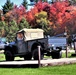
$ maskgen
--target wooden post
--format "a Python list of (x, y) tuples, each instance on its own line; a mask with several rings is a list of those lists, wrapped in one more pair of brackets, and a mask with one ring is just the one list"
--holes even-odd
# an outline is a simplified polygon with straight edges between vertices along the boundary
[(68, 46), (67, 35), (66, 36), (66, 59), (68, 56)]
[(66, 59), (68, 56), (68, 50), (66, 45)]
[(42, 46), (38, 46), (38, 57), (39, 55), (38, 64), (40, 68), (41, 66), (40, 59), (41, 55), (40, 48)]
[(76, 53), (76, 41), (74, 41), (74, 45), (75, 55)]
[(67, 27), (65, 25), (65, 33), (64, 34), (66, 38), (66, 59), (68, 56), (68, 50), (67, 49), (68, 45), (67, 41), (68, 43), (67, 39), (68, 41), (67, 36)]

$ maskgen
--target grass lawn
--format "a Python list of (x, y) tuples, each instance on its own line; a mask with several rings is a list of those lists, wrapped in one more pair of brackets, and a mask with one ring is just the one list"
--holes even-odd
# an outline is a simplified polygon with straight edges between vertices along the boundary
[(76, 75), (76, 64), (72, 64), (70, 65), (56, 66), (54, 66), (50, 67), (52, 66), (47, 67), (35, 68), (0, 68), (0, 75)]
[(4, 54), (0, 54), (0, 61), (6, 60), (5, 59), (5, 55)]
[[(6, 60), (5, 59), (5, 55), (4, 54), (0, 54), (0, 61)], [(23, 60), (23, 58), (17, 57), (15, 57), (15, 60)], [(66, 58), (66, 53), (62, 53), (62, 58)], [(71, 58), (71, 54), (73, 54), (69, 52), (68, 54), (68, 58)], [(51, 56), (44, 56), (44, 58), (47, 58), (45, 59), (50, 58), (51, 58)]]
[[(43, 67), (39, 68), (0, 68), (0, 75), (76, 75), (76, 64), (72, 64), (68, 65), (56, 66)], [(4, 54), (0, 54), (0, 61), (5, 60), (5, 58)], [(65, 53), (63, 53), (62, 56), (64, 59), (66, 57)], [(71, 55), (71, 53), (69, 53), (68, 56), (69, 58)], [(49, 58), (48, 56), (47, 58)], [(51, 58), (51, 57), (50, 56), (50, 58)], [(18, 57), (18, 59), (19, 59), (19, 58)]]
[[(0, 75), (76, 75), (76, 64), (72, 64), (68, 65), (56, 66), (43, 67), (39, 68), (0, 68)], [(0, 61), (5, 60), (5, 58), (4, 54), (0, 54)], [(62, 56), (63, 58), (66, 57), (65, 53), (63, 53)], [(71, 55), (71, 53), (69, 53), (68, 56), (69, 58)], [(50, 58), (51, 58), (51, 57), (50, 56)], [(18, 57), (18, 59), (19, 59), (19, 58)]]

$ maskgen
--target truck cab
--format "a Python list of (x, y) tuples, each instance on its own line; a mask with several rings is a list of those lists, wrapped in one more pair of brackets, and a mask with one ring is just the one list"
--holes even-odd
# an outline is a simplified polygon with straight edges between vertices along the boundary
[(32, 56), (34, 59), (34, 60), (38, 60), (38, 46), (41, 46), (40, 50), (41, 48), (41, 59), (43, 59), (44, 54), (46, 51), (48, 47), (47, 45), (48, 43), (47, 38), (44, 38), (44, 31), (41, 29), (27, 29), (25, 28), (21, 30), (16, 33), (16, 37), (14, 42), (12, 42), (7, 46), (5, 48), (4, 52), (6, 61), (13, 61), (15, 57), (19, 56), (20, 57), (24, 57), (25, 60), (31, 60)]

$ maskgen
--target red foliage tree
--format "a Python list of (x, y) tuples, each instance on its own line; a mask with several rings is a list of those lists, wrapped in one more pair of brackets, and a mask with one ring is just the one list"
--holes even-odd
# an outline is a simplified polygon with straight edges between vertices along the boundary
[[(73, 20), (74, 21), (72, 18), (74, 18), (75, 17), (75, 12), (74, 11), (75, 11), (75, 6), (73, 7), (72, 6), (69, 6), (69, 2), (57, 2), (51, 5), (45, 2), (40, 2), (40, 1), (35, 5), (34, 8), (31, 9), (30, 12), (28, 12), (29, 14), (27, 14), (27, 20), (28, 20), (28, 22), (30, 22), (30, 24), (35, 25), (37, 23), (35, 22), (35, 14), (42, 11), (46, 11), (48, 15), (48, 18), (47, 18), (50, 22), (50, 26), (53, 27), (56, 33), (55, 34), (63, 33), (65, 28), (65, 26), (69, 25), (70, 28), (70, 25), (69, 25), (70, 20)], [(70, 8), (71, 10), (74, 10), (74, 11), (70, 11)], [(30, 15), (29, 17), (28, 15)], [(67, 23), (68, 23), (68, 24)], [(66, 24), (67, 24), (67, 25)]]
[(67, 2), (57, 2), (53, 4), (52, 4), (50, 9), (50, 13), (49, 17), (53, 23), (53, 26), (55, 30), (56, 34), (62, 33), (64, 30), (64, 28), (62, 28), (63, 22), (65, 20), (71, 19), (69, 18), (71, 17), (69, 13), (67, 12), (66, 11), (69, 6), (69, 3)]
[(36, 5), (35, 3), (36, 8), (37, 6), (38, 12), (42, 11), (43, 7), (43, 5), (42, 1), (39, 1)]
[(1, 20), (4, 21), (5, 19), (4, 15), (3, 17), (2, 15)]
[[(22, 5), (21, 6), (17, 7), (17, 5), (14, 6), (14, 8), (10, 11), (8, 13), (6, 13), (5, 17), (7, 21), (7, 18), (11, 20), (13, 20), (14, 19), (18, 24), (24, 16), (26, 18), (26, 9)], [(6, 17), (8, 17), (6, 18)]]
[(68, 30), (68, 33), (71, 34), (75, 33), (76, 31), (76, 20), (75, 22), (76, 18), (76, 6), (70, 6), (69, 8), (68, 6), (68, 11), (70, 11), (65, 14), (66, 15), (65, 20), (63, 20), (62, 28), (63, 27), (65, 27), (66, 26)]
[(28, 22), (31, 22), (34, 18), (31, 11), (27, 12), (27, 17), (26, 17)]
[[(35, 4), (33, 8), (30, 9), (30, 11), (26, 11), (26, 10), (23, 6), (19, 6), (19, 7), (15, 5), (13, 9), (14, 10), (9, 11), (5, 18), (5, 19), (9, 20), (8, 19), (10, 20), (13, 19), (18, 22), (16, 23), (19, 23), (24, 16), (25, 19), (26, 17), (26, 19), (29, 23), (30, 25), (35, 26), (36, 24), (35, 18), (35, 14), (36, 14), (42, 11), (46, 11), (48, 16), (47, 18), (50, 22), (50, 27), (54, 28), (52, 29), (55, 30), (56, 33), (55, 34), (61, 33), (64, 32), (65, 25), (66, 26), (69, 28), (71, 24), (74, 28), (75, 26), (76, 28), (75, 24), (76, 26), (75, 18), (76, 20), (76, 7), (74, 6), (69, 6), (69, 3), (67, 2), (57, 2), (53, 4), (50, 5), (49, 3), (40, 1), (39, 2)], [(73, 21), (74, 23), (72, 23)], [(74, 26), (72, 25), (74, 24)]]

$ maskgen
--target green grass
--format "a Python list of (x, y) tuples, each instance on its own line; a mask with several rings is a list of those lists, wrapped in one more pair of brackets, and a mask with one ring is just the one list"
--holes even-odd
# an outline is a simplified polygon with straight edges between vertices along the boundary
[[(62, 58), (66, 58), (66, 53), (62, 53)], [(68, 55), (68, 58), (71, 58), (71, 54), (73, 53), (68, 53), (67, 57)]]
[[(68, 58), (72, 58), (71, 55), (72, 54), (75, 52), (70, 53), (69, 51), (68, 56)], [(66, 53), (62, 53), (62, 58), (66, 58)], [(53, 58), (50, 56), (45, 56), (43, 57), (47, 59), (48, 58)], [(73, 56), (73, 58), (74, 58), (74, 57)]]
[(52, 66), (48, 67), (34, 68), (0, 68), (0, 75), (76, 75), (76, 64), (72, 64), (70, 65), (56, 66), (54, 66), (50, 67)]
[[(72, 64), (68, 65), (56, 66), (43, 67), (37, 68), (0, 68), (0, 75), (76, 75), (76, 64)], [(5, 58), (4, 54), (0, 54), (0, 61), (5, 60)], [(62, 56), (63, 58), (66, 57), (65, 53), (63, 53)], [(71, 55), (71, 53), (69, 53), (68, 56), (69, 58)], [(18, 57), (15, 59), (20, 59)], [(49, 58), (48, 56), (47, 58)], [(51, 58), (51, 57), (50, 56), (50, 58)]]
[(4, 54), (0, 54), (0, 61), (5, 60), (5, 55)]
[[(0, 61), (6, 60), (5, 59), (5, 55), (4, 54), (0, 54)], [(62, 53), (62, 58), (66, 58), (66, 53)], [(15, 60), (20, 60), (18, 59), (23, 60), (23, 58), (17, 57), (15, 57)], [(50, 56), (44, 56), (45, 59), (49, 58), (53, 58)], [(73, 53), (68, 53), (68, 58), (71, 58), (71, 54)]]

